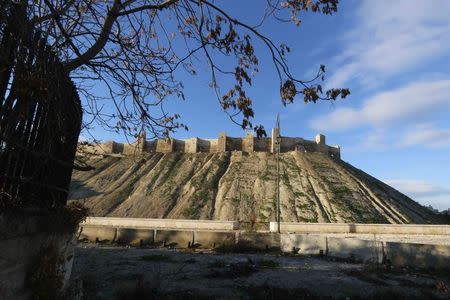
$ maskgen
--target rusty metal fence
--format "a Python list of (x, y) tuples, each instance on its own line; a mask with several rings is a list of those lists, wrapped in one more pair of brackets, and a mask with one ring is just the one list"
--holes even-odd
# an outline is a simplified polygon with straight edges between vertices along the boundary
[(46, 40), (27, 18), (25, 7), (11, 3), (2, 8), (0, 14), (0, 211), (12, 207), (25, 207), (48, 208), (65, 205), (69, 187), (82, 115), (80, 101), (76, 88), (57, 57), (48, 45)]

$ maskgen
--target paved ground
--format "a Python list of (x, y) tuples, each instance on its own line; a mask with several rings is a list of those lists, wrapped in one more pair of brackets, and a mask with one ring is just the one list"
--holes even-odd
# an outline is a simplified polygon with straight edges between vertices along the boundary
[(97, 246), (92, 244), (81, 244), (76, 248), (74, 267), (71, 279), (71, 291), (82, 291), (77, 295), (79, 299), (317, 299), (321, 298), (330, 299), (450, 299), (450, 274), (441, 274), (377, 266), (355, 264), (321, 258), (259, 254), (219, 254), (208, 252), (159, 249), (145, 249)]

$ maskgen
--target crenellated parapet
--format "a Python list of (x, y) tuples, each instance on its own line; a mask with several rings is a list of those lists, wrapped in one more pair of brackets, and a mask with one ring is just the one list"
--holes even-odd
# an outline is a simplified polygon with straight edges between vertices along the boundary
[(302, 138), (281, 136), (278, 128), (272, 129), (272, 137), (267, 137), (257, 138), (251, 133), (247, 133), (244, 138), (229, 137), (223, 132), (219, 134), (217, 139), (202, 139), (198, 138), (182, 139), (177, 139), (171, 138), (165, 139), (145, 140), (145, 134), (141, 134), (133, 144), (124, 144), (111, 141), (96, 145), (84, 145), (79, 147), (81, 152), (85, 152), (97, 154), (107, 154), (130, 155), (148, 152), (170, 153), (171, 152), (194, 153), (204, 152), (208, 153), (232, 151), (253, 152), (268, 152), (273, 153), (277, 152), (279, 147), (280, 152), (298, 151), (305, 152), (317, 152), (324, 153), (333, 158), (340, 159), (340, 147), (327, 145), (324, 135), (318, 134), (314, 140), (306, 140)]

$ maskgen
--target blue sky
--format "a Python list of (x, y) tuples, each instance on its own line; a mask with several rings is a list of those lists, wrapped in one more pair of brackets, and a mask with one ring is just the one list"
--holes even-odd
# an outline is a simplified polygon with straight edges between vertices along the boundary
[[(292, 72), (299, 78), (307, 79), (318, 70), (319, 64), (325, 64), (327, 69), (326, 87), (349, 87), (352, 93), (347, 99), (333, 103), (304, 104), (300, 96), (295, 103), (286, 107), (281, 106), (277, 79), (265, 48), (258, 44), (256, 49), (260, 59), (260, 71), (253, 80), (249, 93), (255, 103), (255, 124), (263, 124), (268, 132), (273, 127), (277, 112), (281, 115), (282, 134), (286, 136), (298, 136), (311, 139), (319, 132), (327, 135), (327, 143), (341, 145), (342, 159), (389, 184), (423, 204), (446, 210), (450, 205), (450, 0), (380, 0), (374, 1), (342, 0), (337, 15), (323, 16), (316, 14), (304, 14), (301, 27), (273, 22), (266, 23), (261, 29), (278, 44), (285, 42), (293, 49), (288, 57)], [(166, 105), (167, 110), (181, 114), (182, 121), (189, 126), (189, 132), (180, 131), (172, 135), (177, 138), (197, 137), (214, 138), (223, 130), (230, 136), (241, 136), (246, 134), (230, 121), (221, 110), (209, 85), (208, 68), (205, 62), (200, 61), (197, 66), (198, 76), (192, 77), (182, 72), (177, 77), (185, 83), (186, 102), (171, 98)], [(264, 2), (259, 0), (239, 1), (226, 1), (225, 10), (250, 23), (260, 18), (262, 11), (256, 8)], [(95, 133), (99, 139), (123, 141), (124, 137), (96, 128)]]

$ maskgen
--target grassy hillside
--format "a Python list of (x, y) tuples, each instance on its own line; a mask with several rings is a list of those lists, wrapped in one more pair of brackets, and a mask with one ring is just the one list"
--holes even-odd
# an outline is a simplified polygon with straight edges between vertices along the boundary
[[(95, 216), (236, 220), (252, 222), (267, 222), (275, 219), (276, 165), (275, 155), (268, 153), (220, 152), (187, 154), (183, 153), (149, 153), (141, 156), (127, 157), (91, 157), (88, 162), (96, 168), (88, 172), (74, 171), (69, 199), (75, 201), (84, 201)], [(437, 222), (436, 216), (430, 211), (389, 186), (345, 162), (333, 160), (320, 153), (289, 152), (280, 154), (280, 192), (282, 221), (307, 222), (409, 223), (432, 223)]]

